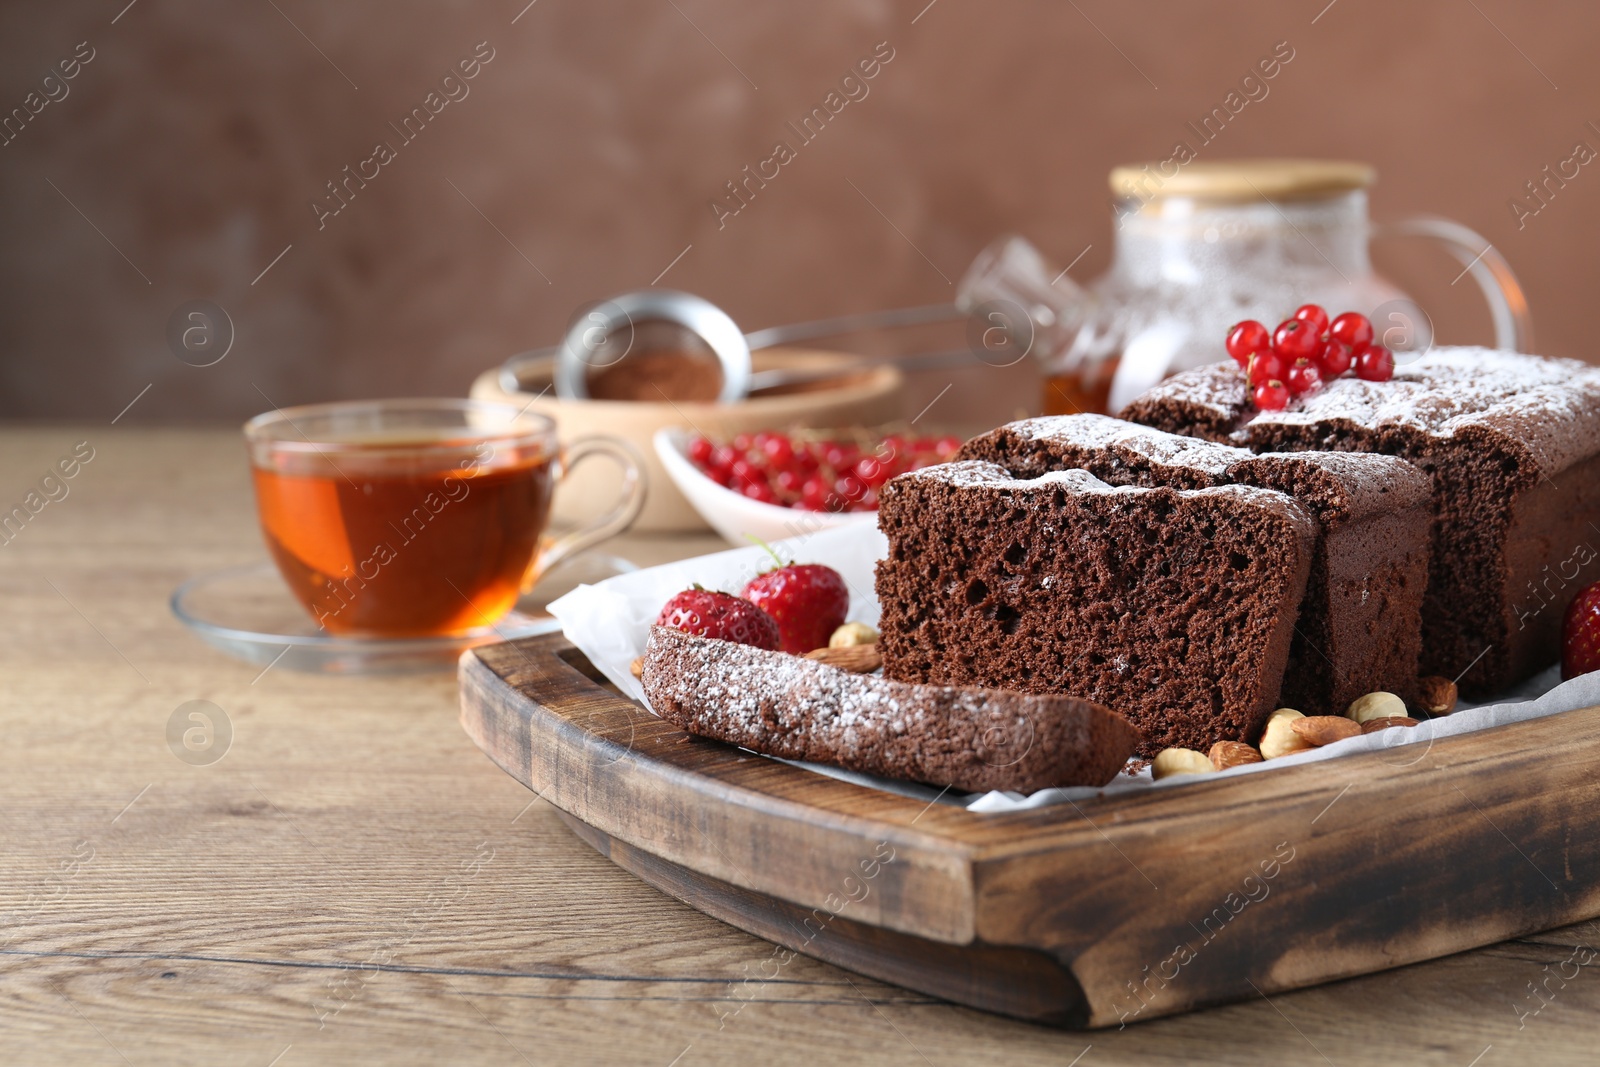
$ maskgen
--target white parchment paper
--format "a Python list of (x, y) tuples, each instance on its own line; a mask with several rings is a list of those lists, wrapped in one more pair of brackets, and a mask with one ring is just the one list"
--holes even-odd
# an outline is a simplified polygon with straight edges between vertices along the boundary
[[(1136, 776), (1123, 774), (1103, 788), (1046, 789), (1026, 796), (1019, 793), (958, 794), (912, 783), (874, 777), (816, 764), (794, 764), (816, 772), (895, 793), (960, 805), (976, 812), (1010, 812), (1136, 790), (1172, 788), (1232, 775), (1272, 772), (1281, 768), (1365, 751), (1381, 751), (1398, 767), (1421, 761), (1434, 740), (1600, 704), (1600, 672), (1562, 683), (1554, 666), (1491, 704), (1465, 705), (1448, 717), (1354, 738), (1297, 755), (1201, 777), (1181, 776), (1154, 783), (1147, 769)], [(621, 692), (645, 705), (642, 688), (629, 670), (633, 660), (642, 655), (650, 627), (668, 598), (695, 584), (737, 594), (751, 578), (771, 565), (771, 557), (754, 545), (650, 568), (579, 587), (548, 605), (569, 638)], [(882, 534), (874, 527), (848, 527), (778, 542), (774, 547), (786, 561), (827, 564), (840, 572), (852, 593), (849, 619), (877, 626), (880, 612), (873, 591), (873, 566), (888, 550)]]

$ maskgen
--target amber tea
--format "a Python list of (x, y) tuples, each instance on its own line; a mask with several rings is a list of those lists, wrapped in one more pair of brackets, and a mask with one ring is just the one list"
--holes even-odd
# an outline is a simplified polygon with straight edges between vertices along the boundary
[[(604, 439), (578, 442), (562, 457), (551, 421), (502, 404), (476, 401), (395, 401), (310, 406), (261, 416), (246, 426), (259, 516), (267, 546), (292, 593), (322, 628), (331, 634), (394, 637), (454, 635), (480, 630), (505, 615), (537, 573), (558, 559), (624, 529), (637, 510), (640, 490), (631, 472), (620, 507), (596, 526), (551, 542), (544, 538), (554, 484), (564, 463), (615, 447)], [(631, 458), (617, 456), (631, 471)]]

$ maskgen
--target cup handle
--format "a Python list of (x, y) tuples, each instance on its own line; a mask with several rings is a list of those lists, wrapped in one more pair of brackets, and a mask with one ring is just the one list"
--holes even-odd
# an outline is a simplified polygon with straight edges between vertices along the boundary
[(1531, 320), (1525, 295), (1514, 273), (1503, 255), (1478, 233), (1461, 223), (1434, 216), (1418, 216), (1375, 227), (1373, 238), (1421, 237), (1444, 245), (1473, 277), (1479, 286), (1490, 308), (1494, 329), (1496, 347), (1518, 352), (1529, 352), (1533, 339)]
[(574, 441), (563, 448), (556, 462), (555, 479), (557, 486), (585, 460), (595, 456), (609, 456), (621, 466), (624, 476), (621, 497), (612, 509), (586, 526), (555, 537), (545, 537), (524, 578), (521, 591), (528, 592), (540, 577), (565, 560), (627, 530), (640, 514), (646, 499), (647, 483), (641, 459), (634, 448), (623, 440), (605, 436), (591, 436)]

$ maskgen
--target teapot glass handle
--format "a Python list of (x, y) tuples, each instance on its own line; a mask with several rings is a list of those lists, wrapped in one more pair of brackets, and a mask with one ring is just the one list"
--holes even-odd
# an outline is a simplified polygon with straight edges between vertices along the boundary
[(1462, 274), (1470, 273), (1479, 286), (1491, 311), (1496, 347), (1517, 352), (1528, 352), (1532, 345), (1532, 325), (1524, 292), (1504, 256), (1483, 237), (1465, 225), (1440, 217), (1418, 216), (1374, 227), (1374, 239), (1401, 237), (1420, 237), (1433, 240), (1445, 246), (1464, 267)]

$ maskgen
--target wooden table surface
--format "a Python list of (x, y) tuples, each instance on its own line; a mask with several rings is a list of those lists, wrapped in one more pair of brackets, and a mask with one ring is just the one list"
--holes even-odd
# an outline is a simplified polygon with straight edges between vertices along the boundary
[[(542, 1063), (705, 1064), (1185, 1064), (1594, 1064), (1594, 1017), (1600, 1009), (1600, 929), (1591, 923), (1357, 980), (1103, 1033), (1056, 1032), (943, 1004), (799, 957), (775, 980), (748, 984), (771, 948), (647, 887), (577, 842), (546, 807), (480, 755), (459, 728), (452, 675), (338, 679), (238, 663), (196, 641), (168, 613), (167, 596), (187, 576), (264, 557), (235, 430), (150, 430), (100, 425), (0, 429), (0, 510), (7, 510), (82, 440), (95, 456), (0, 552), (5, 611), (0, 894), (0, 1062), (97, 1064)], [(198, 698), (222, 707), (234, 733), (225, 757), (204, 767), (176, 759), (166, 737), (176, 707)], [(629, 538), (618, 550), (644, 564), (716, 547), (711, 538)]]

